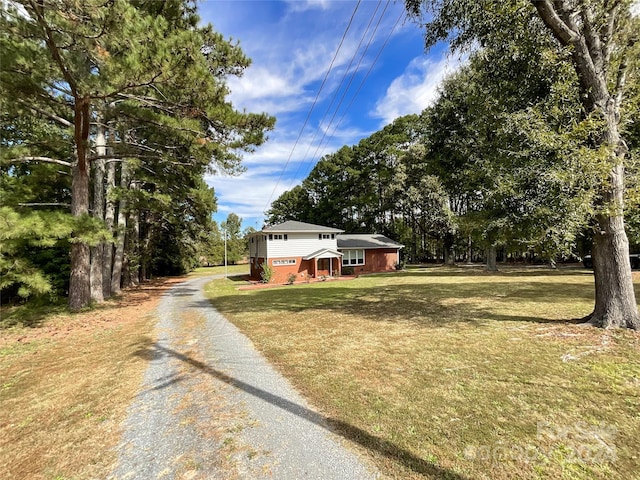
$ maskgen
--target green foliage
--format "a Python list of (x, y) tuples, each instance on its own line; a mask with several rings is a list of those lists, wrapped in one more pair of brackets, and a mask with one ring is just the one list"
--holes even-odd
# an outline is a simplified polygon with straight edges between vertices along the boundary
[[(109, 2), (90, 0), (82, 2), (45, 0), (41, 2), (11, 2), (0, 10), (0, 50), (3, 56), (0, 72), (0, 169), (4, 204), (20, 211), (30, 207), (53, 213), (70, 206), (72, 200), (85, 211), (91, 208), (89, 195), (76, 186), (77, 169), (69, 169), (82, 146), (89, 145), (88, 162), (100, 161), (98, 149), (93, 145), (97, 132), (93, 122), (84, 139), (77, 136), (80, 119), (76, 106), (86, 102), (91, 123), (98, 117), (105, 128), (108, 164), (117, 180), (127, 169), (129, 180), (109, 191), (107, 198), (128, 217), (129, 227), (120, 226), (118, 235), (127, 234), (125, 257), (130, 267), (141, 266), (148, 273), (159, 275), (187, 271), (198, 263), (199, 250), (212, 227), (211, 214), (217, 209), (214, 193), (203, 180), (205, 173), (241, 173), (241, 156), (266, 140), (265, 132), (274, 127), (272, 116), (237, 111), (228, 100), (227, 77), (241, 75), (250, 63), (237, 43), (230, 42), (208, 25), (201, 25), (194, 2), (183, 0), (154, 1), (120, 0)], [(64, 235), (64, 241), (93, 245), (110, 240), (116, 232), (106, 231), (102, 221), (79, 214)], [(41, 274), (57, 263), (41, 254), (49, 237), (43, 235), (38, 246), (33, 238), (28, 239), (31, 250), (15, 249), (6, 254), (21, 265), (37, 266), (19, 257), (28, 253), (42, 260)]]
[(297, 275), (293, 273), (289, 273), (287, 277), (287, 283), (289, 284), (293, 284), (297, 279)]
[(274, 270), (272, 266), (267, 263), (263, 263), (262, 265), (261, 263), (261, 270), (260, 274), (262, 281), (262, 283), (270, 283), (272, 279), (274, 274)]
[[(69, 239), (75, 221), (70, 215), (57, 212), (37, 212), (22, 213), (4, 205), (0, 210), (0, 287), (3, 303), (17, 296), (24, 299), (34, 295), (61, 293), (60, 289), (66, 284), (60, 282), (60, 274), (68, 273), (68, 260), (64, 255), (60, 258), (60, 245)], [(53, 289), (54, 285), (59, 288)], [(44, 273), (48, 270), (49, 274)]]

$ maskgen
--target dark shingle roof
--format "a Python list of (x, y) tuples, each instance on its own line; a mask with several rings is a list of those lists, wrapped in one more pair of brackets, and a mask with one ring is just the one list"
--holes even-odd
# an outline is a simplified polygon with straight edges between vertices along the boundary
[(287, 221), (283, 223), (263, 228), (262, 232), (272, 233), (277, 232), (292, 232), (315, 233), (319, 232), (330, 233), (338, 233), (343, 232), (343, 230), (296, 221)]
[(390, 239), (384, 235), (374, 234), (342, 234), (337, 236), (337, 246), (341, 249), (365, 249), (388, 248), (402, 248), (403, 245)]

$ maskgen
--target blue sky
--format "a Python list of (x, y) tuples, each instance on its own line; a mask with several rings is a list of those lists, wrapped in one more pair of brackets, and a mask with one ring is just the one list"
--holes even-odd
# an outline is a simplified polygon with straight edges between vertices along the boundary
[(237, 177), (213, 176), (205, 178), (214, 189), (218, 198), (218, 212), (214, 219), (222, 222), (231, 211), (243, 218), (243, 226), (263, 227), (264, 213), (279, 195), (302, 181), (322, 156), (337, 151), (342, 145), (353, 145), (402, 115), (420, 112), (434, 100), (438, 86), (444, 76), (458, 67), (459, 58), (448, 56), (444, 48), (438, 47), (425, 54), (421, 29), (406, 17), (402, 1), (361, 0), (339, 51), (339, 45), (358, 1), (302, 0), (281, 1), (259, 0), (206, 0), (198, 3), (203, 23), (210, 23), (226, 37), (239, 41), (244, 51), (252, 60), (252, 65), (241, 79), (230, 79), (231, 99), (236, 108), (254, 112), (266, 112), (276, 117), (276, 127), (269, 135), (269, 140), (254, 153), (243, 156), (246, 173)]

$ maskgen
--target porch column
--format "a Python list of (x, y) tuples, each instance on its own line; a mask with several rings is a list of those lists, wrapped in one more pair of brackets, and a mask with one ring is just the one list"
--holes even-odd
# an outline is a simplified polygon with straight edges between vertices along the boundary
[(334, 259), (330, 258), (329, 267), (329, 277), (332, 277), (333, 275), (333, 260)]

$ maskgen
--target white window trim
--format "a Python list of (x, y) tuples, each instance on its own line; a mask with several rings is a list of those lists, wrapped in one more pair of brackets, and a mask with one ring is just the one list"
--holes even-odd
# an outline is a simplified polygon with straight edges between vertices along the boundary
[[(365, 249), (349, 249), (345, 250), (342, 250), (343, 255), (342, 260), (342, 266), (345, 267), (357, 266), (361, 266), (365, 265), (365, 260), (366, 256)], [(351, 257), (352, 251), (355, 255), (356, 263), (351, 263)], [(362, 252), (362, 261), (360, 264), (358, 261), (358, 252)]]

